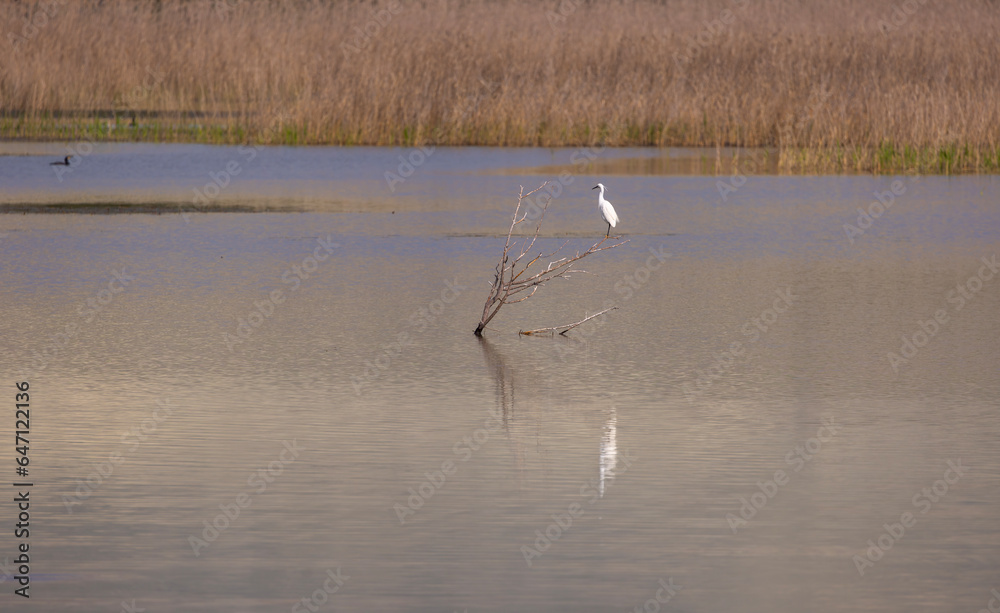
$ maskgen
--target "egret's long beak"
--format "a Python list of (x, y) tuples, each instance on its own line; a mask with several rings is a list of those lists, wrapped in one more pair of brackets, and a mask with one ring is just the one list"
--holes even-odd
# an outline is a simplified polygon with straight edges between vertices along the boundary
[(599, 187), (600, 186), (595, 186), (591, 189), (598, 189)]

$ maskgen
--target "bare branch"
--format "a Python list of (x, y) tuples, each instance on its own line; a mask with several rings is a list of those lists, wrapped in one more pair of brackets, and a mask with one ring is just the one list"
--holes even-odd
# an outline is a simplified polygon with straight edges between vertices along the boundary
[[(500, 259), (494, 270), (494, 277), (490, 285), (490, 292), (484, 304), (480, 322), (474, 334), (481, 336), (482, 331), (497, 314), (503, 305), (521, 302), (533, 296), (539, 287), (552, 279), (569, 277), (571, 273), (586, 272), (572, 267), (576, 262), (594, 253), (623, 245), (629, 240), (605, 245), (609, 237), (605, 237), (582, 253), (578, 251), (572, 256), (566, 256), (550, 261), (546, 267), (540, 270), (531, 268), (540, 260), (553, 257), (569, 243), (565, 241), (551, 253), (539, 253), (525, 265), (521, 261), (533, 248), (540, 234), (540, 227), (552, 198), (547, 199), (540, 209), (539, 218), (533, 233), (524, 237), (519, 247), (512, 240), (514, 228), (528, 219), (529, 211), (521, 212), (524, 200), (544, 188), (548, 182), (544, 182), (537, 188), (527, 193), (520, 187), (517, 205), (513, 214)], [(511, 300), (512, 295), (531, 290), (526, 296)], [(511, 252), (515, 247), (517, 254), (511, 262)]]
[(524, 335), (538, 335), (547, 332), (551, 335), (554, 335), (555, 331), (564, 328), (559, 334), (564, 335), (570, 330), (590, 320), (606, 313), (619, 307), (614, 306), (589, 316), (575, 323), (567, 325), (524, 331), (519, 331), (519, 334)]
[(506, 303), (512, 304), (524, 301), (531, 297), (537, 290), (539, 286), (537, 286), (532, 289), (531, 293), (527, 296), (525, 296), (516, 300), (511, 300)]

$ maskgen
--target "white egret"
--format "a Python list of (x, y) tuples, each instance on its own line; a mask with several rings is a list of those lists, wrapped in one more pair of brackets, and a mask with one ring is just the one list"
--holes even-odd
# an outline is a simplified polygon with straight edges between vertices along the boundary
[(603, 219), (608, 225), (608, 230), (606, 234), (606, 239), (610, 234), (610, 229), (616, 226), (619, 220), (618, 216), (615, 211), (611, 203), (605, 199), (604, 194), (606, 189), (603, 184), (599, 183), (592, 189), (600, 189), (598, 197), (598, 209)]

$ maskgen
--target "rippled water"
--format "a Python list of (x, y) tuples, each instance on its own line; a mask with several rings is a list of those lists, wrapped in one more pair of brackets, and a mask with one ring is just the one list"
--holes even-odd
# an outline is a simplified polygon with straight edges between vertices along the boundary
[[(133, 145), (98, 146), (59, 182), (48, 162), (64, 155), (62, 146), (7, 144), (0, 170), (0, 229), (2, 369), (11, 409), (17, 380), (31, 382), (31, 601), (4, 594), (2, 610), (121, 610), (123, 602), (152, 611), (632, 611), (900, 611), (981, 610), (1000, 588), (1000, 384), (998, 380), (1000, 277), (988, 267), (1000, 253), (1000, 188), (993, 177), (783, 177), (744, 169), (736, 178), (677, 174), (714, 161), (714, 152), (443, 149), (434, 151), (400, 183), (385, 178), (417, 150), (261, 148), (250, 162), (235, 148)], [(593, 183), (606, 183), (628, 244), (586, 260), (588, 274), (545, 286), (531, 301), (504, 308), (480, 341), (473, 334), (520, 183), (532, 187), (567, 172), (545, 219), (540, 248), (584, 249), (600, 238)], [(516, 331), (575, 321), (608, 306), (620, 308), (561, 337), (519, 337)], [(205, 213), (190, 200), (234, 161), (241, 169), (209, 204), (228, 213)], [(895, 182), (894, 203), (859, 234), (844, 228)], [(35, 214), (39, 209), (121, 210), (137, 206), (156, 215)], [(17, 542), (9, 528), (0, 539), (0, 558), (14, 558)], [(7, 419), (9, 471), (15, 458), (12, 409)], [(0, 512), (10, 529), (17, 518), (9, 501)]]

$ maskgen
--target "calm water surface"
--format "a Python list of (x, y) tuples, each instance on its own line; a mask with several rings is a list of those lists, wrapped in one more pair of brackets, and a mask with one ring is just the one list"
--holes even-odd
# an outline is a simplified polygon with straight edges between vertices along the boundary
[[(415, 149), (252, 149), (135, 145), (99, 146), (60, 176), (49, 165), (65, 147), (7, 143), (0, 158), (0, 205), (11, 214), (0, 215), (0, 368), (7, 391), (8, 478), (14, 479), (14, 382), (31, 382), (31, 600), (14, 597), (15, 580), (3, 574), (2, 611), (120, 611), (124, 602), (151, 611), (614, 611), (980, 611), (1000, 588), (1000, 321), (1000, 274), (990, 270), (1000, 253), (1000, 185), (994, 177), (782, 177), (745, 165), (737, 178), (689, 174), (714, 164), (714, 152), (438, 149), (402, 177), (400, 157), (421, 160)], [(586, 260), (588, 274), (545, 286), (530, 302), (505, 307), (480, 341), (473, 334), (518, 190), (567, 173), (546, 217), (539, 249), (585, 250), (604, 230), (591, 186), (605, 182), (628, 244)], [(516, 331), (576, 321), (609, 305), (619, 309), (562, 337), (519, 337)], [(15, 558), (15, 508), (5, 503), (0, 558)], [(860, 232), (857, 209), (893, 192), (893, 204)], [(158, 214), (90, 214), (131, 207)], [(192, 205), (194, 190), (218, 195)], [(86, 213), (37, 214), (51, 208)]]

